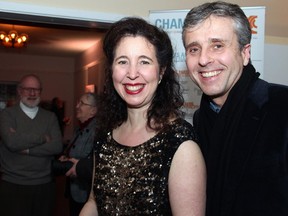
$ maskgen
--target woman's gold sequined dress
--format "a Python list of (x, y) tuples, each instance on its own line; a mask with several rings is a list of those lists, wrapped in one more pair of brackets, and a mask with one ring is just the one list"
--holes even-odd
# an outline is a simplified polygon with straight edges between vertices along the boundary
[(130, 147), (119, 144), (113, 139), (111, 133), (108, 133), (103, 143), (96, 143), (101, 146), (97, 152), (96, 156), (94, 186), (93, 187), (98, 210), (100, 216), (129, 215), (133, 216), (140, 215), (160, 215), (167, 216), (172, 215), (169, 201), (168, 190), (168, 175), (172, 159), (176, 151), (180, 144), (187, 140), (196, 140), (196, 136), (193, 128), (189, 123), (182, 119), (177, 119), (170, 124), (168, 128), (159, 132), (156, 136), (136, 147)]

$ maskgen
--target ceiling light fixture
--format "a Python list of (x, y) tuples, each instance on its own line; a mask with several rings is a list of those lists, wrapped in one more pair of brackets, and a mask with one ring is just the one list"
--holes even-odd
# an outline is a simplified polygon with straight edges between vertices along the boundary
[(13, 29), (7, 34), (3, 31), (0, 32), (0, 42), (6, 47), (19, 48), (23, 47), (27, 45), (28, 37), (28, 35), (24, 33), (20, 34), (18, 34), (16, 30)]

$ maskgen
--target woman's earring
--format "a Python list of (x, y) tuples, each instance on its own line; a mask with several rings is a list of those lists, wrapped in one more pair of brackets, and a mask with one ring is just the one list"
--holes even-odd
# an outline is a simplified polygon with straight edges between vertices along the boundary
[(159, 79), (158, 84), (160, 84), (162, 79), (162, 75), (160, 75)]

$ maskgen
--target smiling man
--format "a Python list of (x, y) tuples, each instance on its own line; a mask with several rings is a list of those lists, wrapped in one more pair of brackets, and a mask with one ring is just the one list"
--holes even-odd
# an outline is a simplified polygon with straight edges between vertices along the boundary
[(36, 76), (31, 74), (23, 77), (18, 84), (18, 93), (20, 101), (15, 106), (4, 109), (0, 114), (0, 134), (1, 138), (0, 149), (0, 154), (1, 170), (2, 174), (0, 184), (0, 215), (15, 216), (50, 216), (52, 215), (55, 198), (55, 186), (52, 178), (51, 167), (51, 161), (55, 155), (60, 153), (62, 149), (61, 134), (56, 117), (53, 113), (39, 107), (40, 97), (42, 90), (41, 80)]
[(206, 216), (213, 216), (263, 216), (274, 215), (281, 216), (288, 215), (288, 117), (288, 106), (286, 102), (288, 98), (288, 87), (268, 83), (258, 78), (259, 74), (255, 70), (250, 61), (251, 43), (251, 29), (246, 16), (239, 6), (225, 2), (213, 2), (203, 4), (190, 10), (185, 19), (183, 30), (183, 40), (186, 52), (186, 63), (191, 78), (203, 92), (200, 107), (195, 113), (193, 123), (199, 135), (201, 149), (204, 156), (207, 168), (207, 195)]

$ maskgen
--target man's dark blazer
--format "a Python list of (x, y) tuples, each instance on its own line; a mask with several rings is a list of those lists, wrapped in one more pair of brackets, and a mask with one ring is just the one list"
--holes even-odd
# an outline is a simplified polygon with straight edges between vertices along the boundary
[[(268, 83), (260, 79), (257, 79), (247, 98), (243, 116), (240, 122), (235, 143), (232, 144), (233, 148), (231, 155), (228, 181), (223, 184), (222, 192), (222, 197), (220, 211), (213, 211), (213, 191), (207, 191), (207, 211), (209, 216), (283, 216), (288, 216), (288, 88), (284, 86)], [(194, 117), (194, 125), (197, 131), (197, 124), (201, 121), (196, 110)], [(207, 174), (209, 180), (209, 171)], [(203, 153), (205, 158), (205, 151)]]

